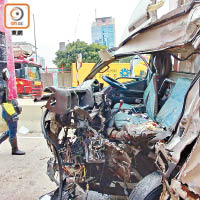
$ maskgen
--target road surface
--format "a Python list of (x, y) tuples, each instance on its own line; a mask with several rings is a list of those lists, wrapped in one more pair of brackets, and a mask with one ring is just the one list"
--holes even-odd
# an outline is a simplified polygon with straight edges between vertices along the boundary
[(24, 135), (18, 134), (19, 147), (26, 152), (26, 156), (11, 156), (11, 149), (10, 145), (8, 141), (6, 141), (0, 145), (0, 200), (36, 200), (42, 195), (56, 188), (56, 184), (52, 183), (46, 174), (46, 166), (47, 161), (51, 155), (50, 151), (46, 145), (46, 141), (43, 137), (41, 133), (33, 133)]

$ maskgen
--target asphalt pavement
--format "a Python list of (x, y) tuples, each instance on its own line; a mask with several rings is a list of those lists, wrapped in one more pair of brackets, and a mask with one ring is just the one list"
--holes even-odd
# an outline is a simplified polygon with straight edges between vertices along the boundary
[(47, 146), (46, 141), (41, 133), (31, 133), (24, 135), (18, 134), (18, 139), (19, 147), (27, 153), (23, 156), (15, 156), (11, 155), (11, 149), (10, 145), (8, 141), (6, 141), (0, 145), (0, 200), (38, 200), (40, 196), (55, 189), (56, 189), (56, 184), (52, 183), (46, 174), (47, 161), (51, 156), (50, 150)]

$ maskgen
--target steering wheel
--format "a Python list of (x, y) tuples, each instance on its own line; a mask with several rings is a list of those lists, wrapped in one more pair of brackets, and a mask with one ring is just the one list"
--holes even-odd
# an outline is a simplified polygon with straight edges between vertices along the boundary
[(127, 88), (125, 85), (110, 77), (105, 75), (104, 76), (103, 74), (102, 79), (106, 82), (111, 86), (115, 88), (120, 89), (126, 90)]

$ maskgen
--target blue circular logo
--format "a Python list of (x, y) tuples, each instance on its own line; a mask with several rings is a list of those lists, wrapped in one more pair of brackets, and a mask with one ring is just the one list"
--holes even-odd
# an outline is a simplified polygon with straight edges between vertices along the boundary
[(120, 75), (122, 77), (129, 77), (130, 72), (127, 68), (123, 68), (122, 70), (121, 68)]

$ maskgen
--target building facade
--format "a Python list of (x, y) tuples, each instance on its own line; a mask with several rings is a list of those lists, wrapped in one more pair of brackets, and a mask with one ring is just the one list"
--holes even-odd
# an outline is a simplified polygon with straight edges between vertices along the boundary
[(91, 30), (92, 32), (92, 43), (99, 43), (99, 44), (107, 46), (108, 48), (112, 48), (115, 47), (115, 22), (114, 18), (110, 17), (104, 17), (102, 18), (96, 18), (96, 20), (97, 21), (93, 22)]
[(65, 42), (59, 42), (59, 51), (65, 51), (66, 47)]

